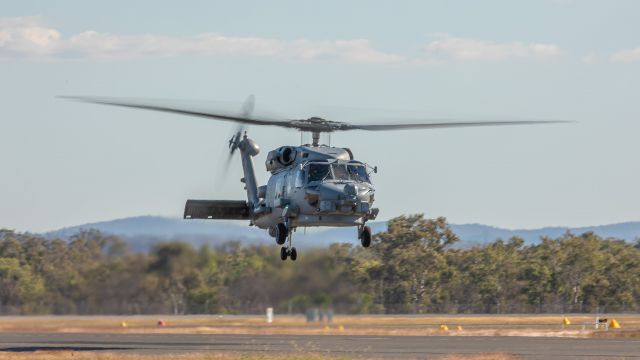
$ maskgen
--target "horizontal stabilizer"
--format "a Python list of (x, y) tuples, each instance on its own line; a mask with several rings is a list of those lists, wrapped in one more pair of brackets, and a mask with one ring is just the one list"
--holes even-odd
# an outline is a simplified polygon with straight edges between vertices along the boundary
[(185, 219), (216, 219), (239, 220), (249, 220), (250, 216), (249, 207), (245, 201), (227, 200), (187, 200), (185, 207), (184, 216)]

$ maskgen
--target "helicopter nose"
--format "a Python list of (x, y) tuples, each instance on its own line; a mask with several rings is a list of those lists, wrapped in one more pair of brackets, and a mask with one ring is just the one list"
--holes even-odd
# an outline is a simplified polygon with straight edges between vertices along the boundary
[(322, 200), (337, 200), (368, 201), (372, 193), (372, 189), (368, 186), (361, 184), (348, 183), (344, 184), (324, 183), (318, 188), (321, 201)]
[(317, 192), (319, 197), (318, 208), (320, 212), (330, 212), (337, 211), (345, 213), (365, 213), (369, 211), (370, 202), (374, 190), (370, 187), (362, 184), (348, 183), (344, 184), (328, 183), (324, 183), (319, 186)]
[(339, 184), (328, 183), (324, 183), (319, 186), (318, 190), (321, 200), (339, 200), (344, 193), (343, 189), (345, 185)]
[(358, 192), (358, 189), (356, 185), (351, 183), (347, 183), (349, 184), (345, 184), (343, 190), (344, 194), (349, 197), (353, 197), (357, 196)]

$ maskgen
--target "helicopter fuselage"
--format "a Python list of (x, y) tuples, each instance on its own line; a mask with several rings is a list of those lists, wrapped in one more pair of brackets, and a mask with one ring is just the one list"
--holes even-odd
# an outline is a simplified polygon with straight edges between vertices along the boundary
[(249, 220), (251, 225), (267, 230), (279, 245), (288, 244), (281, 248), (280, 256), (282, 260), (297, 258), (297, 251), (292, 245), (292, 234), (299, 227), (329, 226), (333, 227), (350, 226), (357, 227), (357, 237), (365, 248), (371, 245), (371, 228), (365, 225), (367, 221), (375, 219), (379, 210), (373, 207), (375, 191), (371, 183), (370, 174), (378, 171), (365, 163), (355, 160), (350, 149), (321, 145), (283, 146), (268, 153), (265, 165), (271, 175), (266, 185), (258, 186), (252, 159), (260, 152), (258, 145), (245, 134), (243, 138), (236, 136), (229, 142), (232, 149), (240, 149), (244, 177), (240, 180), (246, 185), (247, 201), (220, 200), (187, 200), (184, 217), (191, 219), (224, 219)]
[(258, 188), (258, 202), (254, 209), (255, 216), (251, 222), (258, 227), (272, 230), (279, 222), (286, 221), (289, 228), (320, 226), (362, 226), (367, 221), (376, 217), (378, 210), (373, 207), (375, 190), (370, 181), (368, 165), (354, 159), (350, 149), (325, 146), (314, 147), (308, 146), (285, 146), (269, 152), (266, 162), (266, 168), (272, 174), (267, 184)]

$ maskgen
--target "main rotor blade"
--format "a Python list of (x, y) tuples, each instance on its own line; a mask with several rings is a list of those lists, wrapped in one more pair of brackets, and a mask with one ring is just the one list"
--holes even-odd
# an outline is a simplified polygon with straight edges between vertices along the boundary
[(342, 126), (340, 130), (364, 130), (375, 131), (413, 129), (424, 129), (447, 128), (468, 127), (491, 126), (516, 125), (550, 124), (555, 123), (569, 123), (573, 121), (555, 120), (524, 120), (520, 121), (475, 121), (453, 122), (430, 122), (420, 123), (398, 124), (391, 123), (383, 124), (346, 124)]
[(241, 115), (224, 112), (191, 109), (185, 106), (176, 105), (160, 105), (149, 99), (129, 99), (123, 98), (101, 97), (69, 96), (60, 96), (60, 98), (75, 100), (91, 103), (132, 108), (179, 114), (193, 116), (229, 121), (253, 125), (268, 125), (292, 128), (298, 128), (289, 123), (290, 120), (281, 120), (262, 119), (249, 115), (253, 108), (253, 99), (248, 100)]
[(240, 114), (215, 110), (200, 110), (193, 107), (176, 104), (164, 105), (150, 99), (133, 99), (106, 97), (61, 96), (61, 98), (76, 100), (92, 103), (165, 112), (235, 122), (240, 124), (277, 126), (311, 132), (331, 132), (347, 130), (359, 130), (378, 131), (412, 129), (426, 129), (468, 127), (514, 125), (548, 124), (555, 123), (567, 123), (572, 121), (550, 120), (490, 121), (449, 121), (442, 119), (433, 119), (422, 122), (406, 123), (351, 124), (344, 122), (332, 121), (317, 117), (305, 119), (288, 119), (277, 120), (251, 116), (254, 100), (252, 95), (247, 99)]

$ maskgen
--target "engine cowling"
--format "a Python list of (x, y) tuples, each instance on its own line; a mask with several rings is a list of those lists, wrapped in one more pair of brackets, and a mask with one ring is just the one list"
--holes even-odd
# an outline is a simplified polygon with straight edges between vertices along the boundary
[(297, 150), (293, 147), (289, 146), (285, 146), (269, 152), (265, 163), (267, 171), (271, 171), (272, 172), (289, 166), (294, 163), (297, 155)]

